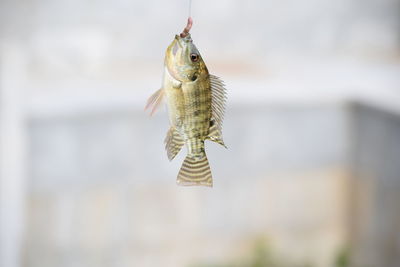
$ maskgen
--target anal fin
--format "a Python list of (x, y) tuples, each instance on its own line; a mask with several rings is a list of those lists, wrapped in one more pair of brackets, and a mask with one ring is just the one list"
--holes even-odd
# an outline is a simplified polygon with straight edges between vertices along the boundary
[(181, 149), (184, 144), (184, 140), (183, 139), (177, 130), (173, 127), (171, 127), (168, 132), (164, 142), (167, 153), (168, 158), (171, 162)]

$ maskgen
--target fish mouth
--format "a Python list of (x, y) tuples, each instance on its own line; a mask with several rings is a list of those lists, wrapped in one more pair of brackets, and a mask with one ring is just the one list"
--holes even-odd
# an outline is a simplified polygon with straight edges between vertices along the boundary
[(189, 33), (184, 37), (182, 37), (178, 35), (175, 35), (175, 40), (179, 41), (177, 42), (180, 43), (181, 47), (183, 46), (183, 43), (190, 43), (194, 41), (192, 39), (190, 33)]
[(173, 56), (175, 56), (176, 55), (178, 50), (184, 48), (184, 44), (182, 39), (179, 35), (175, 35), (175, 37), (172, 43), (171, 42), (172, 52)]
[(173, 56), (176, 56), (178, 50), (180, 45), (179, 46), (179, 41), (176, 40), (176, 38), (173, 42), (172, 52)]

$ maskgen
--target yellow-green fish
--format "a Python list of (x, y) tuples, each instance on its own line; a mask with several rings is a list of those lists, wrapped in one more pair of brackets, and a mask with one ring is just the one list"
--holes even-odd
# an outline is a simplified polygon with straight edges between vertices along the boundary
[(222, 125), (225, 107), (226, 93), (223, 82), (217, 77), (209, 74), (207, 68), (187, 29), (179, 37), (177, 34), (167, 49), (165, 57), (163, 86), (149, 98), (146, 108), (152, 108), (152, 113), (156, 110), (164, 98), (166, 98), (169, 116), (170, 126), (165, 141), (168, 158), (172, 160), (185, 144), (187, 148), (187, 155), (177, 176), (177, 185), (194, 185), (213, 186), (213, 181), (209, 163), (205, 152), (204, 141), (208, 139), (225, 146), (222, 136)]

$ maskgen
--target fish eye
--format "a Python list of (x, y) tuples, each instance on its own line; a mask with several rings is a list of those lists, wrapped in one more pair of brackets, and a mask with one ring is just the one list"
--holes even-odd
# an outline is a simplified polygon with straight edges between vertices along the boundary
[(197, 62), (199, 59), (199, 55), (195, 53), (192, 53), (190, 56), (191, 61), (193, 62)]

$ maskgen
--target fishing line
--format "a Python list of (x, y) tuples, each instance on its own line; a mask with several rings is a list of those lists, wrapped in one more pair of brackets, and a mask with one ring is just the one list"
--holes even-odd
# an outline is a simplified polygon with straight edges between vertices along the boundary
[(192, 0), (189, 0), (188, 13), (189, 13), (188, 16), (187, 26), (185, 27), (183, 31), (180, 35), (183, 39), (184, 38), (188, 35), (193, 23), (193, 21), (191, 17), (191, 12)]
[(189, 7), (188, 12), (188, 17), (191, 17), (191, 11), (192, 7), (191, 9), (192, 5), (192, 0), (189, 0), (189, 4), (188, 9)]

